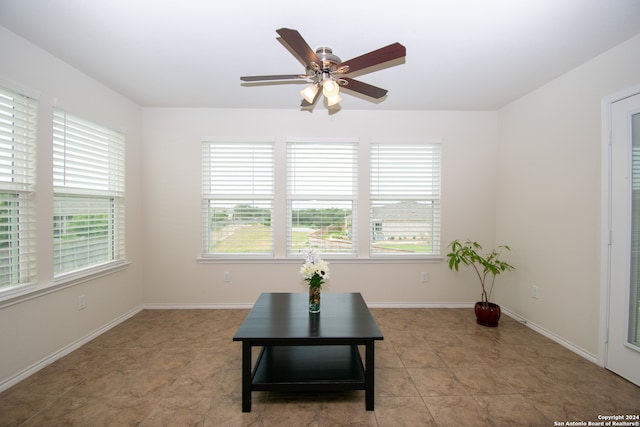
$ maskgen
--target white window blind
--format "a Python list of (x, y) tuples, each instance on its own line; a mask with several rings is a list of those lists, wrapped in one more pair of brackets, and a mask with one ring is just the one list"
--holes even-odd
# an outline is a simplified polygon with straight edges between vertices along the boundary
[(124, 135), (55, 108), (53, 127), (53, 164), (54, 210), (53, 226), (54, 240), (54, 275), (59, 275), (124, 260), (125, 254), (125, 158)]
[(287, 174), (288, 192), (287, 196), (288, 222), (287, 226), (288, 252), (292, 254), (298, 253), (311, 244), (321, 253), (354, 254), (356, 238), (357, 166), (357, 143), (353, 141), (320, 141), (316, 139), (290, 139), (287, 144)]
[(204, 141), (202, 145), (202, 181), (204, 228), (204, 254), (217, 255), (231, 255), (250, 254), (269, 255), (273, 254), (273, 238), (272, 225), (274, 186), (274, 145), (272, 141)]
[(12, 286), (26, 284), (35, 280), (36, 268), (35, 212), (33, 197), (35, 179), (35, 158), (37, 102), (32, 99), (2, 88), (0, 88), (0, 291)]
[(440, 250), (440, 145), (428, 143), (371, 143), (370, 196), (370, 251), (372, 255), (438, 254)]
[(54, 186), (56, 193), (77, 194), (103, 195), (123, 198), (125, 189), (124, 180), (124, 135), (69, 114), (62, 110), (56, 109), (54, 113), (54, 155), (53, 160)]

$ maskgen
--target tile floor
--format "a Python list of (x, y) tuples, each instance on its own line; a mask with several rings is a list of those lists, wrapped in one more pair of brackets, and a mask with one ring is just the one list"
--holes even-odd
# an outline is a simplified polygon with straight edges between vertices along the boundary
[(145, 310), (11, 388), (0, 394), (0, 426), (252, 426), (552, 426), (569, 421), (598, 421), (598, 415), (640, 414), (640, 388), (591, 363), (504, 315), (498, 328), (487, 328), (476, 325), (471, 309), (371, 309), (386, 339), (376, 343), (376, 398), (374, 411), (365, 411), (363, 392), (285, 394), (272, 392), (254, 392), (252, 413), (241, 413), (241, 344), (231, 340), (248, 310)]

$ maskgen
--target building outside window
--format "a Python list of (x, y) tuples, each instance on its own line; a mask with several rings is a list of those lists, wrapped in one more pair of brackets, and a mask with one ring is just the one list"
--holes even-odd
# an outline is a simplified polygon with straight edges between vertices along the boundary
[(437, 255), (440, 251), (440, 145), (427, 143), (372, 143), (371, 147), (370, 186), (370, 227), (371, 231), (370, 250), (371, 255), (397, 256), (418, 254), (427, 255)]

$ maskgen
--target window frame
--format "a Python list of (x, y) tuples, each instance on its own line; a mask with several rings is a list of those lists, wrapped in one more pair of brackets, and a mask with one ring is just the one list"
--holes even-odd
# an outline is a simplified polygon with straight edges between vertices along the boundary
[[(126, 263), (126, 194), (125, 177), (126, 155), (126, 138), (124, 134), (59, 108), (53, 108), (53, 213), (52, 217), (53, 257), (53, 276), (56, 283), (88, 276)], [(85, 261), (71, 268), (63, 264), (62, 246), (64, 241), (56, 226), (64, 222), (59, 219), (68, 216), (67, 212), (73, 212), (72, 216), (96, 217), (85, 221), (94, 222), (91, 229), (102, 228), (106, 217), (106, 242), (96, 243), (91, 237), (92, 231), (86, 230), (77, 234), (76, 242), (92, 240), (92, 244), (84, 246), (104, 250), (107, 254), (92, 260), (90, 250), (83, 252)], [(107, 205), (98, 213), (94, 212), (92, 207), (98, 201)], [(70, 204), (74, 208), (68, 211)]]
[[(370, 258), (405, 258), (441, 257), (442, 212), (441, 195), (442, 169), (442, 153), (441, 140), (431, 139), (409, 140), (399, 140), (373, 139), (369, 148), (370, 162), (369, 167), (370, 178), (369, 189), (369, 253)], [(415, 203), (414, 208), (424, 208), (426, 212), (431, 211), (431, 252), (412, 252), (400, 254), (386, 253), (375, 253), (373, 246), (376, 240), (373, 235), (376, 227), (383, 227), (378, 218), (374, 218), (372, 212), (377, 207), (376, 203), (385, 202), (397, 202), (406, 204)], [(386, 151), (396, 146), (402, 151), (396, 151), (392, 154), (394, 158), (401, 159), (401, 163), (396, 163), (397, 159), (393, 161), (389, 160), (385, 166), (388, 174), (391, 166), (394, 170), (390, 172), (395, 175), (400, 183), (406, 183), (406, 179), (402, 177), (408, 168), (423, 170), (421, 166), (426, 166), (423, 178), (419, 185), (424, 186), (424, 192), (413, 189), (403, 192), (395, 190), (391, 192), (388, 179), (383, 183), (385, 189), (373, 188), (379, 186), (384, 179), (376, 180), (373, 175), (381, 172), (374, 164), (374, 149), (382, 145)], [(425, 161), (425, 165), (421, 165), (419, 161), (411, 162), (415, 159), (420, 159), (420, 155), (433, 157), (434, 161)], [(430, 173), (435, 174), (435, 180), (429, 180), (424, 177)], [(403, 164), (404, 172), (394, 168), (395, 164)], [(412, 147), (418, 147), (418, 150), (411, 151)], [(400, 154), (403, 152), (409, 153), (408, 156)], [(419, 206), (421, 202), (427, 203), (423, 206)], [(425, 151), (419, 154), (419, 149)], [(394, 187), (399, 185), (394, 183)]]
[[(197, 261), (201, 263), (281, 263), (286, 264), (299, 262), (303, 255), (289, 250), (289, 212), (288, 169), (288, 143), (293, 141), (317, 143), (340, 142), (354, 142), (357, 150), (355, 163), (357, 168), (356, 191), (354, 198), (354, 212), (358, 215), (357, 224), (352, 228), (357, 240), (353, 244), (353, 253), (347, 254), (320, 252), (323, 258), (335, 263), (354, 264), (385, 264), (440, 263), (443, 259), (441, 241), (437, 252), (432, 253), (386, 254), (372, 254), (370, 246), (371, 232), (370, 225), (370, 183), (371, 143), (405, 143), (435, 145), (440, 146), (440, 161), (439, 180), (442, 181), (442, 140), (438, 138), (419, 138), (408, 140), (396, 138), (328, 137), (307, 137), (229, 138), (209, 137), (201, 141), (221, 140), (228, 141), (272, 141), (274, 145), (274, 160), (275, 174), (273, 214), (272, 220), (274, 253), (271, 257), (257, 256), (251, 254), (221, 255), (213, 256), (202, 252)], [(439, 214), (440, 235), (442, 232), (442, 220)], [(442, 210), (440, 193), (440, 211)]]
[[(359, 169), (359, 138), (288, 137), (286, 141), (286, 151), (287, 173), (286, 180), (287, 184), (286, 197), (286, 254), (288, 258), (299, 258), (303, 257), (302, 251), (293, 248), (293, 226), (292, 221), (293, 205), (296, 201), (303, 204), (316, 202), (320, 205), (324, 203), (331, 204), (338, 204), (351, 201), (351, 249), (347, 251), (323, 251), (320, 247), (317, 251), (325, 257), (346, 258), (356, 258), (358, 254), (358, 239)], [(352, 158), (343, 157), (339, 159), (345, 162), (350, 161), (352, 165), (351, 182), (348, 190), (342, 190), (341, 194), (324, 194), (315, 189), (304, 191), (296, 191), (295, 180), (291, 176), (296, 173), (293, 169), (292, 158), (293, 154), (291, 147), (297, 146), (303, 147), (307, 146), (322, 149), (323, 147), (342, 146), (345, 151), (351, 150)], [(325, 175), (321, 172), (313, 177), (317, 180), (326, 176), (334, 186), (336, 181), (339, 177), (333, 174)], [(310, 149), (307, 154), (312, 153), (314, 149)], [(307, 174), (305, 178), (309, 178), (311, 174)], [(327, 161), (328, 157), (322, 160)], [(343, 179), (348, 178), (343, 175)]]
[[(271, 138), (202, 138), (201, 143), (201, 172), (202, 176), (201, 191), (202, 229), (203, 229), (201, 255), (202, 259), (231, 259), (235, 258), (246, 259), (273, 259), (275, 254), (274, 243), (275, 170), (275, 140)], [(270, 204), (269, 232), (270, 236), (269, 250), (265, 252), (211, 252), (211, 227), (212, 221), (211, 204), (217, 201), (224, 203), (241, 202)], [(214, 164), (211, 159), (211, 145), (236, 145), (250, 148), (254, 154), (257, 147), (270, 147), (270, 162), (263, 160), (252, 163), (251, 168), (262, 168), (263, 177), (269, 185), (258, 182), (252, 178), (249, 186), (240, 186), (237, 192), (229, 191), (226, 179), (218, 186), (219, 190), (214, 190), (213, 177), (217, 172), (213, 170)], [(219, 165), (221, 169), (227, 167), (233, 168), (238, 161), (229, 159), (229, 161)], [(270, 166), (269, 174), (263, 169)], [(231, 178), (234, 174), (228, 174), (227, 179)], [(253, 191), (248, 191), (251, 186)]]
[(38, 100), (3, 86), (0, 90), (0, 132), (0, 194), (3, 201), (11, 204), (2, 217), (14, 221), (7, 226), (7, 236), (10, 240), (4, 240), (10, 249), (8, 257), (10, 278), (6, 284), (0, 283), (0, 295), (10, 294), (27, 288), (34, 284), (37, 277), (36, 211), (35, 206), (36, 155), (38, 116)]

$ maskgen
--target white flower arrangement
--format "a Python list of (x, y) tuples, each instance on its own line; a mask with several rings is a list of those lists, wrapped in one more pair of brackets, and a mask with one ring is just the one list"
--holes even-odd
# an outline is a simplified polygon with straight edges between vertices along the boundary
[(305, 262), (300, 269), (300, 273), (307, 282), (309, 282), (309, 286), (314, 287), (321, 287), (325, 279), (329, 277), (329, 263), (320, 258), (314, 248), (309, 247), (304, 251), (305, 257)]

